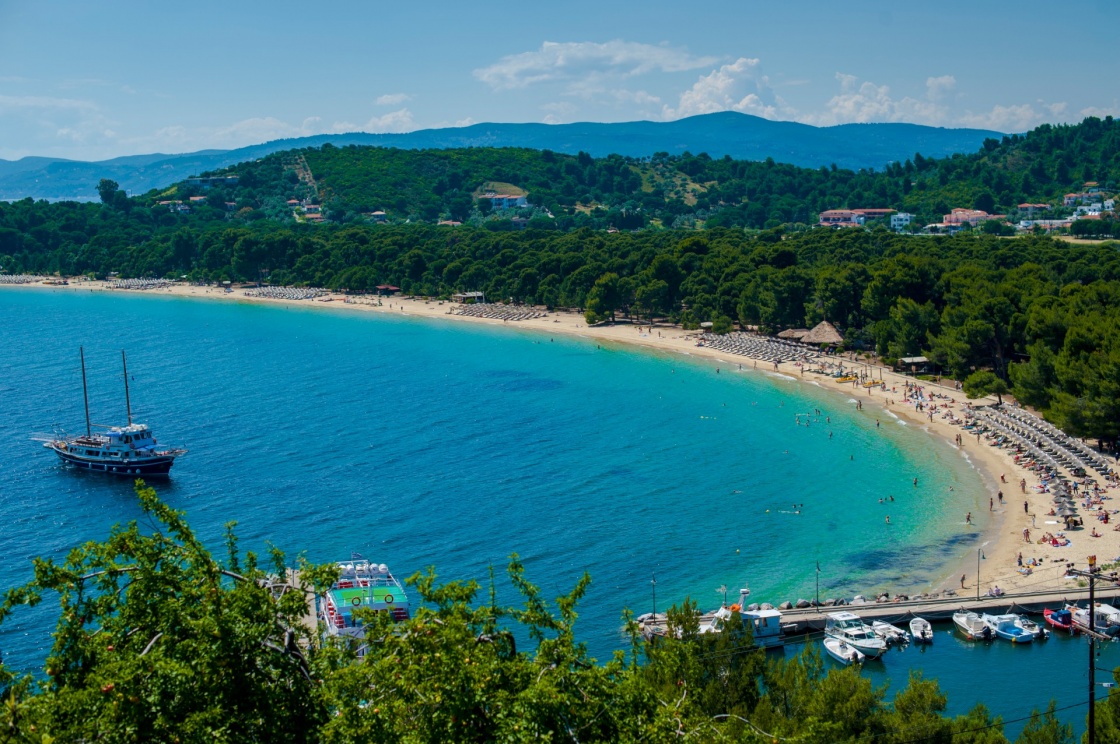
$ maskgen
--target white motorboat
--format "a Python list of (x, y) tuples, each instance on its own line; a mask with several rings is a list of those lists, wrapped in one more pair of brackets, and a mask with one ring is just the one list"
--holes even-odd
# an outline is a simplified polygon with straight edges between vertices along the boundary
[(859, 664), (865, 660), (866, 656), (854, 647), (843, 641), (835, 637), (826, 637), (822, 643), (827, 653), (838, 662), (844, 665)]
[(909, 643), (910, 637), (907, 632), (896, 626), (886, 622), (877, 620), (872, 622), (871, 627), (874, 633), (884, 640), (888, 645), (903, 644)]
[(1035, 635), (1027, 631), (1022, 625), (1019, 616), (1014, 614), (992, 615), (986, 613), (981, 616), (983, 621), (997, 637), (1019, 644), (1028, 643), (1034, 641)]
[(825, 630), (825, 635), (839, 640), (853, 647), (868, 658), (878, 658), (887, 651), (887, 643), (881, 638), (855, 614), (850, 612), (828, 613)]
[(1050, 632), (1044, 627), (1029, 618), (1025, 615), (1018, 615), (1020, 625), (1024, 630), (1032, 635), (1037, 640), (1044, 640), (1048, 639)]
[(933, 640), (933, 632), (932, 625), (926, 620), (920, 617), (913, 617), (909, 623), (910, 633), (915, 643), (922, 644), (932, 644)]
[(970, 640), (991, 640), (994, 636), (992, 629), (985, 623), (981, 616), (974, 612), (959, 611), (954, 613), (953, 617), (953, 621), (958, 630)]
[[(1093, 619), (1093, 631), (1110, 636), (1116, 636), (1120, 631), (1120, 611), (1110, 605), (1102, 603), (1096, 603)], [(1069, 604), (1066, 609), (1070, 610), (1072, 614), (1072, 621), (1074, 628), (1079, 630), (1088, 629), (1089, 625), (1089, 614), (1087, 608), (1080, 608)]]

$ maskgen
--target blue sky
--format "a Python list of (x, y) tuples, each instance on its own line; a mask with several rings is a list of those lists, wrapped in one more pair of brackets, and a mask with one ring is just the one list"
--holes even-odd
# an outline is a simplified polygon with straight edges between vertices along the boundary
[(490, 121), (521, 122), (664, 120), (725, 109), (818, 125), (887, 120), (1021, 132), (1043, 122), (1075, 122), (1087, 115), (1120, 115), (1120, 79), (1107, 56), (1120, 26), (1114, 3), (1094, 0), (1067, 7), (1034, 0), (1009, 5), (982, 0), (929, 3), (867, 2), (669, 2), (459, 3), (305, 2), (229, 0), (176, 3), (70, 0), (0, 0), (0, 159), (38, 155), (94, 160), (128, 154), (236, 147), (283, 137), (342, 131), (396, 132)]

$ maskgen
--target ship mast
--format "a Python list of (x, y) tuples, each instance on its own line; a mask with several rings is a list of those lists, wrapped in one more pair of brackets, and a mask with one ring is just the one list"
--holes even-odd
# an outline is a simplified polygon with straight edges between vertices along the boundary
[(80, 346), (80, 352), (83, 387), (83, 394), (85, 409), (85, 417), (86, 421), (87, 437), (91, 437), (91, 431), (88, 404), (88, 393), (84, 360), (84, 349)]
[(124, 350), (122, 350), (122, 363), (124, 371), (124, 376), (126, 400), (126, 407), (128, 423), (131, 427), (132, 422), (130, 402), (128, 381), (127, 364)]

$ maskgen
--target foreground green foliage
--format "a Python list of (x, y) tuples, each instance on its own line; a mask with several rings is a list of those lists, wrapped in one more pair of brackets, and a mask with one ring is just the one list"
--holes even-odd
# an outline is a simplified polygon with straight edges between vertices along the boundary
[[(60, 615), (44, 677), (37, 681), (1, 667), (5, 705), (0, 711), (0, 741), (42, 744), (67, 741), (160, 742), (338, 742), (578, 741), (582, 742), (711, 741), (828, 743), (865, 741), (1006, 743), (1001, 722), (980, 705), (955, 720), (944, 716), (946, 700), (936, 683), (916, 675), (890, 701), (854, 668), (826, 671), (812, 646), (794, 660), (767, 660), (735, 616), (722, 634), (701, 634), (694, 604), (670, 610), (670, 636), (652, 645), (641, 642), (629, 621), (631, 648), (599, 664), (575, 636), (576, 608), (590, 581), (586, 575), (553, 606), (527, 578), (515, 555), (508, 576), (523, 601), (520, 607), (499, 606), (493, 592), (481, 603), (476, 582), (439, 584), (432, 569), (409, 579), (423, 602), (409, 621), (391, 626), (383, 617), (367, 614), (367, 645), (361, 658), (352, 644), (322, 642), (301, 624), (305, 592), (320, 590), (338, 575), (333, 567), (301, 566), (302, 587), (287, 582), (284, 555), (272, 550), (270, 573), (260, 568), (252, 552), (240, 559), (231, 525), (225, 562), (212, 558), (182, 518), (138, 482), (137, 494), (153, 525), (147, 532), (134, 523), (72, 551), (65, 564), (36, 560), (34, 581), (7, 594), (2, 617), (51, 595), (59, 600)], [(1058, 723), (1052, 708), (1034, 715), (1018, 741), (1032, 744), (1069, 742), (1069, 728)], [(1111, 711), (1119, 698), (1110, 696), (1098, 721), (1102, 735), (1116, 735)]]

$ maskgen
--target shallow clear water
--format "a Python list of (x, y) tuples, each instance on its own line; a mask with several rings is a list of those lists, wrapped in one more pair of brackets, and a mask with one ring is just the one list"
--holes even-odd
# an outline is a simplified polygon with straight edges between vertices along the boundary
[[(64, 469), (28, 436), (57, 424), (73, 432), (84, 426), (77, 347), (85, 345), (93, 421), (119, 425), (125, 416), (118, 352), (128, 350), (134, 418), (152, 426), (161, 442), (190, 448), (158, 490), (219, 551), (223, 523), (235, 518), (244, 549), (264, 550), (266, 541), (321, 562), (360, 552), (404, 575), (433, 564), (444, 578), (483, 578), (516, 551), (548, 597), (568, 591), (585, 570), (594, 580), (580, 611), (580, 635), (601, 659), (618, 646), (621, 611), (648, 612), (654, 573), (659, 609), (690, 596), (707, 609), (748, 581), (755, 601), (813, 598), (815, 564), (820, 563), (821, 598), (925, 586), (976, 543), (977, 532), (963, 523), (967, 510), (985, 519), (987, 494), (971, 466), (951, 447), (921, 430), (855, 407), (842, 394), (727, 363), (518, 330), (293, 305), (289, 308), (183, 299), (15, 289), (0, 292), (0, 542), (8, 558), (0, 567), (0, 587), (28, 579), (32, 555), (56, 555), (139, 514), (129, 482)], [(31, 669), (50, 645), (51, 610), (41, 606), (0, 627), (0, 651), (14, 665)], [(969, 661), (940, 670), (946, 690), (968, 689)], [(805, 426), (806, 411), (822, 410)]]

